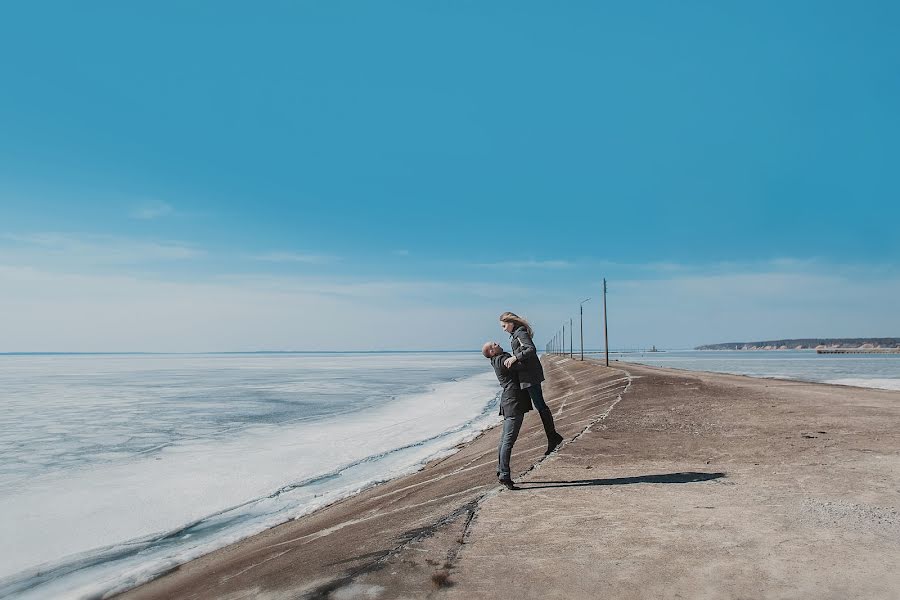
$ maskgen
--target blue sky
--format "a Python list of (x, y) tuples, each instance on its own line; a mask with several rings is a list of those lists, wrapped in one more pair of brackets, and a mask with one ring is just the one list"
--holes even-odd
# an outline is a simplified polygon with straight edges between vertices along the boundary
[[(30, 3), (7, 9), (0, 27), (0, 300), (1, 350), (164, 350), (473, 348), (498, 333), (495, 316), (508, 308), (534, 319), (541, 342), (609, 277), (613, 346), (693, 344), (768, 337), (899, 335), (900, 223), (900, 8), (894, 2), (656, 2), (632, 3), (332, 2), (240, 3)], [(588, 343), (600, 342), (591, 301)]]

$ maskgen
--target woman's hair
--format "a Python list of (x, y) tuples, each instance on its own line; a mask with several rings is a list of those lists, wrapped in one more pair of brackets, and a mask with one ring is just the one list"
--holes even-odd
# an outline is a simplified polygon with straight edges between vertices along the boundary
[(505, 322), (511, 322), (515, 324), (516, 328), (520, 326), (525, 327), (525, 328), (530, 338), (534, 336), (533, 330), (527, 320), (511, 312), (505, 312), (500, 315), (499, 320)]

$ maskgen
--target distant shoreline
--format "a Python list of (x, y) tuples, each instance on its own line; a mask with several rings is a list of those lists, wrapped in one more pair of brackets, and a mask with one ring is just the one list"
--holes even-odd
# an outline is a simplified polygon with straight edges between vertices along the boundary
[(863, 349), (900, 348), (900, 338), (894, 337), (870, 337), (866, 338), (796, 338), (746, 342), (732, 342), (702, 345), (694, 348), (696, 350), (797, 350), (826, 348), (831, 349), (837, 349), (841, 348), (852, 349), (858, 348)]

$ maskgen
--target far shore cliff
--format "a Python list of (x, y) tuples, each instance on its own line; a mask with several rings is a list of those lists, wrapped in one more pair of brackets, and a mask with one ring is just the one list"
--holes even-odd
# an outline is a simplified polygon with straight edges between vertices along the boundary
[(900, 349), (900, 338), (811, 338), (789, 339), (749, 342), (732, 342), (697, 346), (695, 350), (789, 350), (824, 349)]

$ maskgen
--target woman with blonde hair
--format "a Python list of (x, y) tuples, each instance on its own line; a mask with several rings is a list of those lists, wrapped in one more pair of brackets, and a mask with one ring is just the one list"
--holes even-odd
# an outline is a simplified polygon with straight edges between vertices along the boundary
[(501, 328), (510, 335), (512, 356), (503, 363), (508, 369), (517, 362), (521, 363), (521, 369), (518, 373), (520, 386), (527, 391), (535, 408), (540, 415), (548, 442), (545, 454), (549, 454), (563, 441), (563, 437), (557, 433), (551, 411), (545, 402), (542, 394), (541, 383), (545, 378), (533, 339), (533, 330), (527, 320), (511, 312), (504, 312), (499, 318)]

